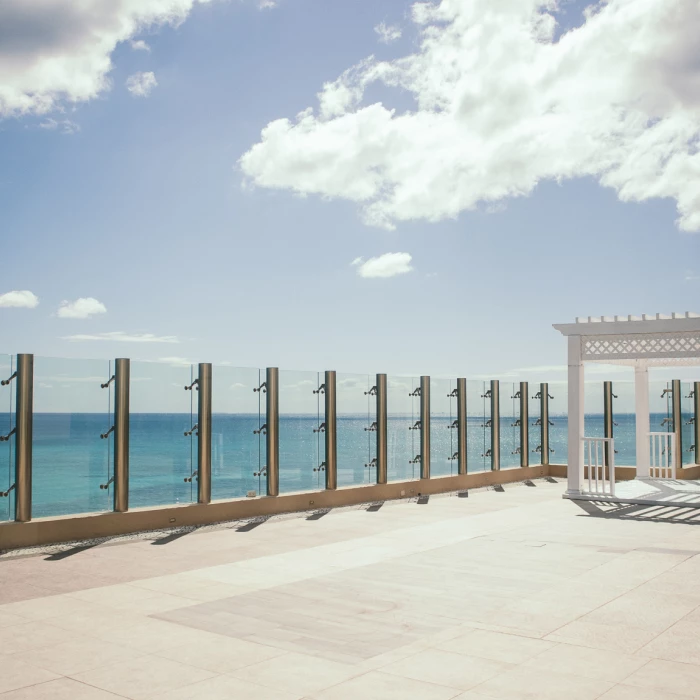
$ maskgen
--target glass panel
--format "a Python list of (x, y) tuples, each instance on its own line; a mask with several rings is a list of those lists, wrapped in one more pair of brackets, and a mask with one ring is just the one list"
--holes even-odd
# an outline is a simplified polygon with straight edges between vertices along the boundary
[(336, 378), (337, 457), (338, 486), (350, 486), (376, 482), (376, 465), (373, 461), (376, 457), (376, 424), (376, 396), (369, 393), (374, 385), (375, 377), (359, 374), (337, 373)]
[(490, 399), (484, 396), (491, 384), (481, 381), (467, 381), (467, 412), (468, 416), (467, 427), (467, 465), (468, 473), (491, 470), (491, 461), (487, 453), (490, 448), (490, 429), (486, 424), (490, 417)]
[(457, 474), (458, 470), (457, 450), (458, 434), (456, 423), (457, 417), (456, 379), (437, 379), (431, 378), (431, 475), (436, 477)]
[[(539, 422), (541, 415), (541, 402), (539, 397), (535, 398), (539, 392), (540, 382), (529, 382), (528, 387), (529, 392), (528, 407), (529, 424), (528, 431), (529, 453), (529, 464), (533, 466), (542, 464), (541, 447), (541, 427)], [(556, 448), (553, 444), (553, 437), (550, 432), (550, 447)]]
[(604, 437), (604, 385), (603, 381), (593, 381), (589, 382), (585, 382), (584, 389), (584, 437)]
[(420, 463), (415, 461), (420, 451), (420, 431), (411, 429), (419, 419), (420, 409), (420, 398), (412, 395), (420, 385), (420, 380), (416, 377), (389, 377), (387, 379), (387, 417), (388, 481), (402, 481), (420, 478)]
[(263, 433), (255, 433), (265, 421), (266, 411), (266, 393), (254, 392), (265, 380), (266, 371), (254, 368), (237, 368), (226, 366), (215, 366), (212, 371), (212, 500), (245, 497), (250, 490), (260, 494), (266, 494), (266, 479), (259, 473), (266, 462), (266, 439)]
[[(551, 423), (549, 427), (549, 459), (551, 464), (566, 464), (568, 460), (568, 386), (566, 382), (549, 383), (549, 397), (549, 418)], [(539, 386), (535, 392), (540, 390)], [(540, 443), (540, 438), (536, 444)]]
[(198, 370), (190, 364), (131, 362), (130, 413), (130, 508), (193, 502), (197, 500), (197, 480), (186, 481), (197, 468), (197, 453), (196, 430), (192, 431), (197, 419), (197, 391), (185, 391), (183, 387), (191, 385)]
[(636, 466), (636, 429), (634, 385), (634, 381), (615, 381), (612, 386), (613, 394), (613, 434), (615, 441), (615, 464), (621, 466)]
[[(9, 437), (0, 444), (0, 492), (7, 492), (14, 480), (14, 451), (15, 437)], [(0, 386), (0, 436), (9, 436), (14, 425), (13, 404), (15, 389), (15, 381), (5, 386)], [(14, 491), (10, 491), (7, 497), (0, 497), (0, 522), (14, 519)], [(0, 355), (0, 379), (5, 380), (9, 378), (14, 371), (13, 357), (9, 355)]]
[(279, 375), (279, 395), (280, 417), (279, 421), (280, 461), (279, 471), (280, 485), (280, 493), (316, 490), (325, 488), (325, 474), (319, 468), (325, 457), (325, 437), (320, 428), (325, 413), (323, 393), (315, 393), (323, 382), (324, 373), (280, 370)]
[(649, 396), (650, 432), (672, 432), (672, 382), (663, 380), (649, 380)]
[(83, 360), (34, 357), (34, 388), (32, 510), (33, 517), (41, 517), (109, 510), (112, 506), (112, 488), (100, 489), (110, 479), (112, 436), (100, 439), (112, 427), (111, 402), (112, 385), (107, 389), (100, 388), (111, 376), (111, 363), (103, 360)]
[(499, 389), (500, 435), (500, 462), (501, 468), (520, 467), (520, 430), (517, 424), (519, 417), (519, 398), (516, 398), (516, 394), (519, 390), (519, 384), (501, 381)]
[(682, 457), (682, 466), (691, 465), (695, 464), (695, 451), (690, 449), (694, 442), (694, 414), (693, 383), (689, 382), (681, 382), (681, 412), (682, 448), (683, 452)]

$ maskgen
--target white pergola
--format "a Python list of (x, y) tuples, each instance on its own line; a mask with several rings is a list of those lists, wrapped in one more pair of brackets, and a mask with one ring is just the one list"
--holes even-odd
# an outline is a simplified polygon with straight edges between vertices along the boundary
[(648, 368), (656, 367), (700, 365), (700, 314), (686, 312), (682, 314), (602, 317), (577, 318), (575, 323), (553, 325), (568, 339), (568, 495), (574, 496), (582, 493), (584, 474), (584, 364), (590, 362), (631, 366), (635, 369), (636, 456), (636, 478), (649, 477), (649, 437), (650, 433)]

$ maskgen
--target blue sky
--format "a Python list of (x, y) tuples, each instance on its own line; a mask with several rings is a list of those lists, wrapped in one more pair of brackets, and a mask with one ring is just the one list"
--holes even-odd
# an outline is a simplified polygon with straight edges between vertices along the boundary
[[(258, 367), (470, 376), (497, 374), (519, 368), (559, 366), (565, 363), (565, 342), (550, 325), (586, 315), (700, 311), (700, 235), (679, 228), (679, 197), (691, 215), (700, 215), (700, 204), (664, 171), (658, 178), (667, 189), (636, 183), (642, 201), (622, 202), (623, 184), (602, 185), (585, 154), (550, 177), (544, 165), (532, 171), (532, 190), (513, 197), (509, 173), (503, 196), (431, 221), (431, 208), (444, 193), (436, 180), (408, 200), (422, 203), (415, 216), (404, 219), (401, 213), (385, 226), (368, 223), (361, 203), (334, 195), (335, 162), (309, 161), (303, 168), (290, 143), (269, 147), (260, 132), (270, 123), (319, 106), (318, 92), (370, 55), (387, 62), (419, 52), (422, 28), (411, 20), (412, 2), (393, 0), (349, 3), (305, 0), (281, 0), (276, 7), (261, 10), (253, 0), (221, 0), (193, 7), (179, 27), (156, 23), (118, 43), (111, 55), (110, 85), (89, 99), (57, 98), (49, 110), (7, 108), (0, 122), (0, 294), (29, 289), (40, 301), (35, 308), (0, 307), (0, 350), (62, 357), (163, 359), (173, 358)], [(402, 114), (420, 109), (414, 92), (374, 80), (364, 85), (360, 103), (342, 107), (349, 116), (378, 101)], [(408, 253), (411, 271), (384, 278), (362, 277), (361, 263), (385, 253)], [(93, 298), (107, 310), (77, 319), (58, 315), (60, 303)], [(553, 40), (582, 23), (583, 3), (563, 4)], [(663, 121), (679, 112), (697, 117), (697, 105), (668, 108), (659, 95), (647, 117)], [(133, 95), (125, 85), (131, 75), (151, 72), (158, 81), (147, 96)], [(66, 339), (116, 333), (131, 337), (148, 334), (171, 342), (127, 342)], [(239, 159), (258, 143), (263, 162), (243, 172)], [(400, 28), (402, 36), (386, 45), (375, 30), (380, 23)], [(327, 122), (301, 144), (305, 155), (320, 145)], [(358, 146), (352, 128), (341, 136), (342, 158)], [(646, 131), (609, 149), (639, 149)], [(484, 178), (499, 192), (499, 175), (484, 170)], [(519, 168), (504, 151), (504, 170)], [(136, 40), (146, 41), (150, 51), (131, 48)], [(686, 167), (700, 167), (690, 149)], [(499, 89), (495, 84), (480, 98), (486, 101)], [(676, 191), (680, 195), (657, 197), (648, 193)]]

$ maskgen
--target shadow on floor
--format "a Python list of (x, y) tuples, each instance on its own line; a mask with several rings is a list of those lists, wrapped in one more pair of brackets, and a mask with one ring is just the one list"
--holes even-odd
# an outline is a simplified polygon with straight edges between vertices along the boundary
[(700, 509), (677, 506), (657, 505), (620, 504), (614, 505), (590, 501), (572, 501), (589, 516), (602, 518), (619, 519), (695, 525), (700, 525)]
[(379, 511), (384, 504), (384, 502), (377, 502), (379, 503), (374, 503), (369, 506), (366, 510), (369, 512), (375, 512)]
[(316, 512), (306, 517), (307, 522), (308, 521), (312, 521), (319, 520), (330, 512), (330, 509), (325, 510), (321, 510)]
[(248, 532), (259, 526), (266, 522), (269, 518), (265, 517), (263, 518), (257, 518), (248, 522), (247, 523), (236, 528), (235, 529), (236, 532)]
[(150, 545), (165, 545), (183, 537), (192, 531), (187, 531), (174, 533), (158, 539), (152, 541)]
[(44, 558), (45, 561), (59, 561), (79, 553), (90, 549), (98, 545), (95, 544), (89, 544), (87, 545), (83, 545), (77, 546), (67, 550), (53, 554)]

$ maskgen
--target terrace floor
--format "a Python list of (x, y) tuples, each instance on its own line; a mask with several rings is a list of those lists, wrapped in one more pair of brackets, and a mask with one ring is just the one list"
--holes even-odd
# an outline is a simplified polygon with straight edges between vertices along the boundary
[(464, 499), (455, 495), (338, 510), (185, 531), (146, 535), (93, 545), (65, 546), (0, 556), (0, 699), (104, 700), (120, 698), (290, 700), (520, 699), (555, 700), (668, 700), (700, 697), (700, 509), (580, 503), (561, 499), (566, 484), (543, 481), (472, 492)]

